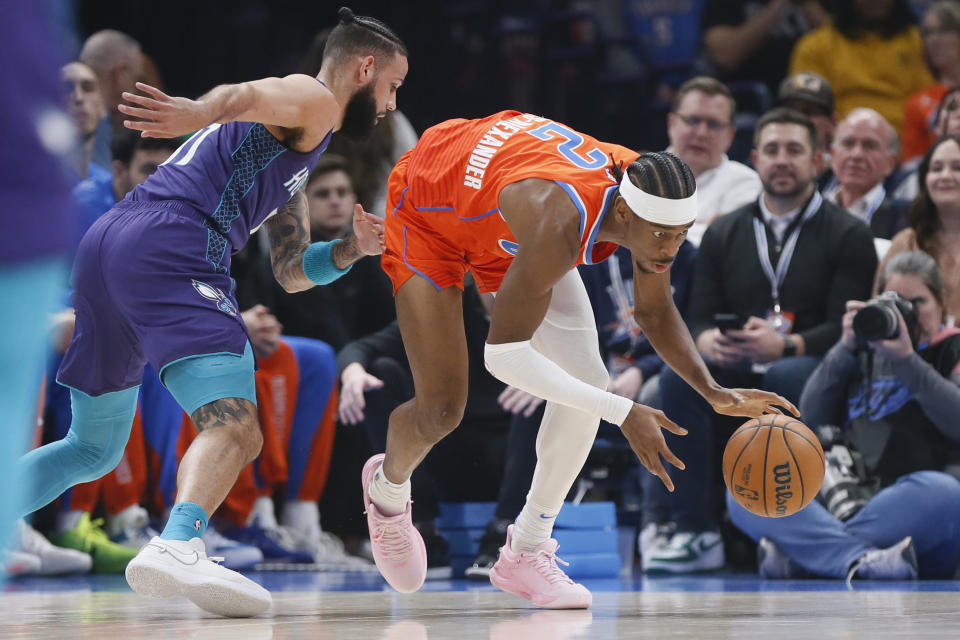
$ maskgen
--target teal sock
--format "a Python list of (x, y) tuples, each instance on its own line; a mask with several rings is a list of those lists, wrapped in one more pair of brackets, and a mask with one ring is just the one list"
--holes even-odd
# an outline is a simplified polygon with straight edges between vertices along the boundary
[(195, 537), (202, 537), (207, 527), (208, 517), (205, 511), (198, 505), (188, 502), (177, 503), (172, 509), (170, 516), (164, 529), (160, 535), (161, 539), (187, 541)]

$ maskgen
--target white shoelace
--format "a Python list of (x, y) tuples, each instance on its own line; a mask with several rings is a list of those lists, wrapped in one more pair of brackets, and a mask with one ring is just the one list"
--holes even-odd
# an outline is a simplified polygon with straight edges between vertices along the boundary
[(541, 576), (551, 584), (562, 583), (574, 584), (573, 582), (557, 564), (558, 562), (566, 567), (570, 564), (558, 557), (555, 552), (550, 552), (540, 549), (536, 553), (532, 559), (532, 564)]

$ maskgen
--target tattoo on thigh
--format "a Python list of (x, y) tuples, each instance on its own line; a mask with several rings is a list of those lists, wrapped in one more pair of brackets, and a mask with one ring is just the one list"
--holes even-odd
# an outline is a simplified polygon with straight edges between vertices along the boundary
[(236, 398), (223, 398), (207, 404), (195, 410), (191, 417), (198, 430), (203, 431), (207, 429), (235, 424), (242, 424), (255, 418), (253, 406), (249, 401)]

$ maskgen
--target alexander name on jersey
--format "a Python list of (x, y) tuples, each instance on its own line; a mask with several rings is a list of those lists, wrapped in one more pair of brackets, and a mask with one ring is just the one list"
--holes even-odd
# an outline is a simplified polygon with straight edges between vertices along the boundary
[(482, 186), (482, 180), (486, 169), (496, 152), (503, 146), (504, 142), (516, 133), (529, 128), (534, 125), (549, 121), (548, 119), (530, 114), (523, 114), (516, 117), (499, 121), (485, 133), (483, 137), (474, 148), (469, 158), (464, 177), (464, 186), (480, 190)]

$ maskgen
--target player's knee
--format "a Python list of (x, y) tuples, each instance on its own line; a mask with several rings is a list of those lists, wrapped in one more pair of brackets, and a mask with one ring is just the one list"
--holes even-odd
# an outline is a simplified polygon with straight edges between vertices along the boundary
[(418, 418), (417, 423), (419, 432), (423, 438), (433, 442), (437, 442), (454, 430), (461, 422), (464, 414), (465, 400), (447, 398), (418, 403)]
[(900, 481), (913, 485), (917, 494), (924, 498), (914, 503), (918, 509), (922, 503), (933, 513), (960, 513), (960, 481), (949, 474), (937, 471), (917, 471), (906, 476)]
[(125, 443), (94, 443), (82, 441), (78, 438), (70, 438), (68, 433), (67, 440), (70, 444), (70, 450), (74, 459), (74, 464), (66, 466), (76, 469), (75, 483), (89, 482), (100, 478), (109, 473), (119, 465), (124, 453)]

